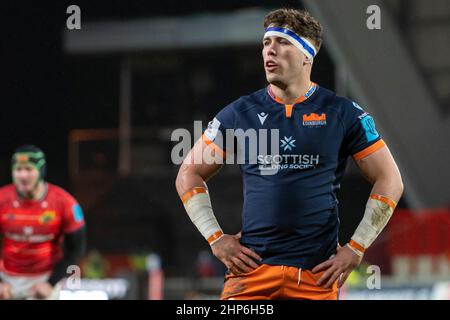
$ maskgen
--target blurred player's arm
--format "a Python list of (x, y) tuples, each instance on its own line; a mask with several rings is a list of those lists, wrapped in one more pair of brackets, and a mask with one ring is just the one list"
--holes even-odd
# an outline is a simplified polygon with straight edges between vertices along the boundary
[(6, 283), (0, 281), (0, 300), (7, 300), (12, 298), (12, 289), (10, 285)]
[(176, 180), (176, 185), (177, 191), (191, 220), (210, 245), (214, 255), (224, 263), (233, 273), (237, 274), (250, 271), (259, 265), (253, 260), (262, 260), (259, 256), (251, 250), (243, 246), (239, 242), (240, 235), (230, 235), (224, 234), (214, 214), (211, 203), (206, 182), (218, 172), (222, 166), (221, 162), (216, 161), (218, 156), (224, 157), (225, 153), (219, 149), (212, 143), (207, 143), (202, 137), (196, 143), (183, 162), (179, 170)]
[[(0, 278), (0, 300), (7, 299), (11, 299), (12, 297), (11, 287), (9, 284), (2, 282), (1, 277)], [(0, 248), (2, 248), (3, 242), (3, 236), (0, 230)]]
[(400, 172), (387, 146), (383, 146), (382, 148), (363, 158), (355, 161), (364, 177), (373, 185), (371, 193), (367, 202), (363, 218), (347, 245), (339, 249), (335, 257), (322, 263), (313, 269), (313, 273), (326, 270), (324, 274), (318, 281), (318, 285), (324, 285), (329, 288), (339, 277), (338, 286), (342, 286), (350, 273), (361, 261), (365, 251), (375, 240), (384, 228), (390, 219), (399, 200), (403, 192), (403, 184)]
[(86, 232), (85, 227), (81, 227), (81, 228), (75, 231), (68, 233), (64, 234), (63, 251), (63, 256), (61, 260), (56, 264), (50, 277), (48, 282), (53, 286), (62, 279), (67, 276), (67, 268), (71, 265), (77, 265), (84, 254), (86, 249)]
[(55, 286), (59, 281), (67, 276), (67, 268), (71, 265), (76, 265), (84, 254), (85, 250), (86, 238), (85, 228), (84, 226), (75, 231), (66, 233), (65, 232), (63, 247), (63, 257), (55, 266), (47, 282), (38, 283), (31, 288), (31, 295), (37, 299), (48, 299), (52, 294)]
[(34, 298), (41, 299), (48, 299), (52, 294), (55, 286), (59, 281), (67, 276), (67, 268), (71, 265), (77, 265), (85, 252), (86, 242), (86, 234), (84, 226), (75, 231), (66, 233), (65, 232), (63, 246), (63, 257), (55, 266), (47, 282), (38, 283), (31, 288), (31, 293)]

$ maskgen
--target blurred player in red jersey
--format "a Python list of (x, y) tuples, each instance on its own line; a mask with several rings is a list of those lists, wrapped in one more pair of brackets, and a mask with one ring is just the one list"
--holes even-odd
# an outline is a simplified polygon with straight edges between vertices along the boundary
[(2, 252), (0, 260), (0, 299), (58, 299), (59, 283), (66, 275), (67, 266), (76, 264), (83, 254), (85, 249), (85, 224), (82, 210), (76, 200), (68, 193), (59, 187), (45, 181), (46, 161), (43, 151), (33, 145), (27, 145), (18, 148), (12, 156), (12, 173), (13, 183), (0, 188), (0, 233), (3, 237)]

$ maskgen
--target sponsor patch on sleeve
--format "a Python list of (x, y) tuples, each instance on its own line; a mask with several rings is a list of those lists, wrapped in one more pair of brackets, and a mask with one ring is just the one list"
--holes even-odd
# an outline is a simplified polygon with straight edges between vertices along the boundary
[(211, 141), (214, 141), (217, 135), (221, 122), (216, 118), (213, 119), (213, 120), (208, 123), (208, 126), (204, 133), (207, 138)]
[(361, 124), (365, 132), (366, 137), (368, 142), (372, 141), (378, 138), (380, 136), (379, 135), (376, 129), (374, 119), (369, 115), (368, 114), (360, 120), (361, 122)]
[(81, 222), (84, 218), (83, 212), (79, 204), (74, 204), (72, 207), (72, 213), (75, 221), (77, 222)]

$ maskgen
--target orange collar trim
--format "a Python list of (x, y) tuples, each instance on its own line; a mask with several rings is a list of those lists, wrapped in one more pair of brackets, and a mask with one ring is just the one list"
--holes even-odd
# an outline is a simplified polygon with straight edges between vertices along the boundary
[[(311, 82), (311, 84), (309, 88), (305, 94), (296, 99), (292, 105), (300, 103), (306, 100), (310, 97), (311, 97), (314, 92), (315, 92), (317, 88), (317, 84), (313, 82)], [(267, 88), (267, 91), (270, 97), (277, 102), (281, 104), (286, 104), (285, 102), (274, 94), (271, 88), (271, 87), (270, 83)]]

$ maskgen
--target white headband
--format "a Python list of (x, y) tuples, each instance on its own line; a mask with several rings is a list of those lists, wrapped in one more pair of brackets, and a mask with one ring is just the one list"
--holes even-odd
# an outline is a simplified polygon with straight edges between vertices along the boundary
[(276, 36), (284, 38), (289, 41), (295, 46), (303, 53), (312, 61), (317, 53), (313, 45), (305, 38), (298, 35), (292, 31), (288, 29), (280, 27), (267, 27), (265, 33), (264, 38), (271, 36)]

